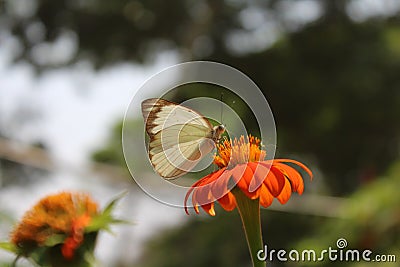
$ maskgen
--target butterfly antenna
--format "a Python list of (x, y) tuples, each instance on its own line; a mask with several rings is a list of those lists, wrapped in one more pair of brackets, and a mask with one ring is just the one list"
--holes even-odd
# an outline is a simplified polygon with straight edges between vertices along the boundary
[(223, 113), (223, 98), (224, 94), (225, 93), (221, 92), (220, 100), (221, 104), (220, 117), (221, 124), (224, 124), (222, 123)]

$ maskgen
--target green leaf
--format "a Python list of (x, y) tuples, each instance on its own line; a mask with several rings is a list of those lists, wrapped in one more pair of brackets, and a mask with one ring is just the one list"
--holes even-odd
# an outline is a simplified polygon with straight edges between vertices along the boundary
[(18, 251), (18, 247), (16, 247), (13, 243), (7, 242), (0, 242), (0, 248), (7, 251), (17, 254), (19, 250)]
[(107, 204), (102, 213), (108, 215), (110, 215), (115, 206), (120, 199), (122, 199), (126, 194), (127, 196), (128, 191), (124, 191), (118, 195), (108, 204)]
[(86, 261), (89, 265), (90, 266), (97, 266), (98, 264), (98, 263), (95, 258), (92, 252), (86, 252), (84, 255), (85, 262)]
[(129, 224), (131, 223), (127, 221), (114, 218), (111, 214), (115, 206), (121, 198), (125, 196), (127, 194), (127, 190), (117, 196), (108, 204), (107, 204), (102, 213), (97, 216), (93, 217), (89, 225), (87, 226), (85, 231), (88, 233), (92, 232), (96, 232), (100, 230), (103, 230), (110, 231), (109, 226), (111, 224)]
[(47, 238), (45, 242), (45, 246), (52, 247), (59, 244), (62, 244), (66, 238), (67, 237), (63, 234), (55, 234)]

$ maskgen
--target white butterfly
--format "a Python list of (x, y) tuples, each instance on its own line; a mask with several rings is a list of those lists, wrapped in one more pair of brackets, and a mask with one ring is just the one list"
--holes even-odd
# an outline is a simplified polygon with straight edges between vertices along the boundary
[(161, 176), (167, 179), (172, 179), (183, 175), (194, 168), (199, 161), (207, 154), (211, 152), (225, 131), (224, 125), (220, 125), (213, 127), (209, 121), (203, 116), (197, 112), (181, 105), (162, 99), (152, 98), (142, 101), (142, 112), (146, 126), (146, 130), (150, 138), (149, 145), (149, 157), (155, 171)]

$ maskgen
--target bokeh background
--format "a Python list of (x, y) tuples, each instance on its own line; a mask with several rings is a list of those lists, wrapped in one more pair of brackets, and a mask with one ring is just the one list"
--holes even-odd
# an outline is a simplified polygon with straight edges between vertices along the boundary
[[(165, 206), (149, 197), (137, 187), (127, 171), (121, 148), (121, 123), (130, 98), (147, 78), (166, 67), (189, 60), (212, 60), (230, 65), (244, 72), (261, 88), (273, 111), (277, 126), (277, 156), (297, 159), (307, 164), (315, 173), (313, 183), (307, 181), (304, 196), (292, 198), (285, 207), (276, 203), (262, 213), (264, 242), (272, 249), (318, 249), (335, 248), (337, 238), (346, 238), (349, 248), (370, 249), (375, 253), (396, 255), (398, 263), (329, 262), (305, 263), (272, 261), (268, 266), (397, 266), (400, 259), (400, 111), (400, 1), (396, 0), (265, 0), (177, 0), (173, 1), (139, 0), (59, 0), (0, 0), (0, 240), (6, 240), (13, 225), (29, 207), (46, 194), (66, 190), (80, 190), (89, 192), (102, 204), (127, 187), (130, 191), (117, 210), (117, 215), (135, 222), (134, 226), (113, 227), (115, 235), (105, 234), (100, 236), (96, 253), (100, 266), (178, 267), (183, 266), (251, 266), (238, 214), (217, 210), (217, 217), (201, 215), (186, 216), (182, 209)], [(169, 97), (178, 102), (200, 94), (219, 98), (220, 94), (207, 87), (196, 90), (177, 90)], [(0, 251), (0, 264), (7, 266), (13, 256)], [(143, 132), (143, 122), (139, 119), (131, 125)], [(250, 133), (255, 126), (249, 120), (248, 126)], [(247, 113), (243, 110), (243, 118), (252, 118)]]

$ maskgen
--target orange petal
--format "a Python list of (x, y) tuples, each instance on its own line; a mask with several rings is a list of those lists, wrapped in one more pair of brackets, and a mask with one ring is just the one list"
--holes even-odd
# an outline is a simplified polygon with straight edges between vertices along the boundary
[(264, 165), (260, 164), (257, 162), (249, 162), (248, 165), (252, 170), (253, 172), (253, 178), (249, 184), (249, 192), (252, 192), (259, 188), (262, 183), (263, 185), (264, 180), (267, 176), (267, 175), (270, 170), (271, 165)]
[(235, 185), (241, 188), (247, 188), (248, 186), (245, 179), (242, 179), (243, 176), (246, 170), (246, 164), (238, 164), (240, 165), (236, 165), (232, 170), (232, 178), (234, 182)]
[(234, 181), (237, 185), (248, 197), (252, 199), (256, 199), (258, 196), (258, 190), (251, 192), (249, 192), (248, 188), (251, 181), (253, 177), (253, 172), (250, 167), (247, 166), (247, 164), (242, 164), (238, 165), (233, 168), (232, 177)]
[(71, 260), (74, 258), (75, 250), (77, 246), (77, 241), (76, 243), (72, 237), (68, 237), (64, 242), (64, 243), (61, 249), (63, 257), (67, 260)]
[(283, 188), (281, 192), (277, 198), (281, 204), (284, 204), (290, 199), (291, 193), (292, 192), (290, 183), (287, 178), (286, 180), (285, 178), (285, 183)]
[[(199, 206), (198, 202), (196, 200), (195, 195), (196, 191), (194, 191), (192, 197), (192, 204), (193, 208), (197, 214), (199, 214), (199, 210), (198, 206)], [(189, 215), (187, 208), (185, 206), (186, 213)]]
[(225, 171), (217, 178), (219, 179), (214, 180), (212, 184), (211, 185), (211, 190), (214, 198), (217, 199), (221, 198), (222, 197), (228, 193), (230, 189), (228, 189), (228, 185), (230, 178), (232, 174), (232, 170), (229, 170), (225, 169)]
[[(285, 184), (285, 178), (283, 174), (280, 170), (273, 166), (271, 166), (270, 171), (267, 176), (264, 180), (264, 183), (267, 187), (273, 196), (276, 197), (280, 194)], [(264, 161), (263, 164), (264, 166)]]
[(216, 200), (214, 199), (213, 199), (210, 188), (210, 185), (207, 185), (200, 187), (196, 190), (195, 191), (192, 197), (192, 201), (195, 201), (195, 203), (201, 206), (208, 204)]
[[(199, 208), (199, 207), (197, 204), (193, 206), (193, 208), (198, 215), (200, 213)], [(188, 212), (187, 213), (188, 215)]]
[(225, 169), (221, 169), (206, 176), (202, 178), (193, 184), (186, 194), (184, 202), (184, 206), (185, 212), (189, 215), (188, 209), (187, 202), (191, 193), (193, 192), (192, 199), (192, 204), (194, 209), (196, 213), (199, 213), (198, 206), (198, 200), (196, 199), (197, 195), (197, 191), (201, 188), (203, 188), (208, 187), (205, 189), (209, 189), (209, 186), (206, 186), (209, 184), (218, 177), (221, 172)]
[(209, 214), (209, 215), (213, 216), (217, 215), (215, 213), (214, 206), (214, 202), (210, 203), (207, 204), (203, 205), (202, 206), (203, 210)]
[[(187, 215), (189, 215), (188, 209), (187, 202), (191, 194), (197, 187), (197, 185), (201, 183), (202, 181), (200, 180), (196, 182), (195, 182), (188, 191), (185, 196), (184, 203), (184, 208)], [(195, 208), (196, 214), (198, 210), (198, 209), (194, 203), (193, 202), (193, 198), (192, 201), (194, 210)], [(212, 174), (208, 175), (209, 176)]]
[(260, 205), (266, 208), (267, 207), (271, 205), (273, 201), (273, 197), (269, 190), (268, 189), (263, 183), (260, 188), (260, 192), (259, 196), (260, 200)]
[(196, 188), (193, 193), (192, 198), (192, 204), (193, 208), (198, 215), (199, 213), (199, 202), (197, 200), (197, 191), (198, 189)]
[(301, 195), (303, 193), (304, 189), (304, 184), (303, 179), (300, 173), (292, 167), (282, 163), (281, 163), (278, 162), (273, 164), (278, 167), (285, 175), (290, 181), (292, 187), (292, 191), (294, 192), (298, 192)]
[(313, 177), (313, 175), (310, 169), (307, 167), (302, 163), (298, 161), (289, 159), (276, 159), (273, 161), (277, 162), (288, 163), (292, 163), (300, 167), (305, 171), (307, 172), (310, 177), (311, 181)]
[(219, 204), (221, 205), (224, 210), (228, 211), (232, 211), (236, 206), (236, 201), (234, 195), (230, 192), (229, 192), (222, 197), (223, 198), (218, 199)]

